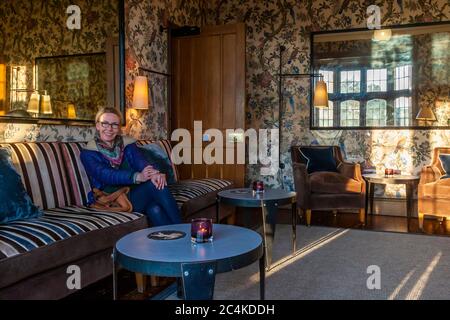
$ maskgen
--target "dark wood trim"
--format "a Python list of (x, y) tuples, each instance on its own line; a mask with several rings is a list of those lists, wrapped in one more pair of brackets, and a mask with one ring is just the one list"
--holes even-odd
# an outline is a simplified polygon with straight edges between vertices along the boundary
[(12, 116), (0, 116), (0, 123), (28, 123), (54, 125), (65, 125), (94, 126), (94, 120), (84, 120), (74, 119), (52, 118), (42, 118), (44, 117), (36, 118), (16, 117)]
[(87, 56), (100, 55), (104, 55), (107, 53), (105, 52), (95, 52), (91, 53), (73, 54), (64, 55), (50, 56), (36, 57), (35, 60), (35, 64), (37, 60), (54, 59), (62, 58), (79, 57)]
[[(428, 22), (422, 23), (422, 22), (407, 24), (395, 25), (383, 26), (379, 29), (399, 29), (415, 27), (428, 26), (449, 24), (450, 20), (446, 20), (448, 21)], [(353, 28), (351, 29), (327, 30), (311, 32), (311, 43), (312, 45), (313, 35), (328, 34), (339, 33), (354, 32), (369, 31), (374, 30), (376, 29), (360, 28)]]
[(126, 118), (125, 114), (126, 110), (125, 81), (125, 76), (126, 78), (125, 71), (126, 73), (125, 66), (125, 4), (125, 0), (118, 0), (119, 18), (119, 95), (120, 99), (119, 104), (119, 109), (122, 113), (123, 117), (122, 121), (125, 126), (126, 124)]
[(310, 130), (449, 130), (450, 126), (403, 126), (405, 127), (399, 126), (393, 126), (375, 127), (371, 126), (363, 127), (341, 126), (342, 127), (322, 127), (312, 126), (311, 125)]

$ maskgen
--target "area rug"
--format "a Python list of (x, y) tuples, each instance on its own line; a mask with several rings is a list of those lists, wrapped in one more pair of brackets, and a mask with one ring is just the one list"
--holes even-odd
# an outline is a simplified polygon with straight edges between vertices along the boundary
[[(450, 299), (450, 237), (444, 237), (410, 234), (368, 231), (361, 230), (297, 226), (297, 254), (287, 261), (291, 251), (291, 228), (287, 225), (278, 225), (274, 245), (274, 267), (266, 273), (266, 299), (281, 299), (286, 300), (309, 299), (313, 300), (326, 299)], [(259, 299), (259, 270), (257, 262), (248, 267), (217, 275), (214, 299), (233, 300)]]

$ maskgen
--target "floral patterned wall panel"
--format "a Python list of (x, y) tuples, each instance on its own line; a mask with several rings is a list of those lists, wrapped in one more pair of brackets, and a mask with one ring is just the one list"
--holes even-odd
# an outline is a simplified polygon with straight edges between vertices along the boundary
[[(368, 5), (376, 4), (381, 7), (382, 25), (391, 25), (450, 20), (450, 6), (447, 0), (388, 1), (342, 0), (309, 0), (305, 1), (287, 0), (269, 0), (265, 1), (251, 0), (215, 0), (209, 7), (207, 24), (221, 24), (245, 22), (247, 27), (246, 43), (247, 83), (247, 127), (258, 128), (273, 128), (277, 126), (278, 118), (278, 83), (279, 53), (278, 49), (280, 45), (285, 45), (288, 51), (284, 54), (283, 73), (309, 73), (310, 37), (310, 31), (319, 31), (358, 28), (366, 28), (366, 10)], [(309, 130), (309, 105), (308, 101), (309, 83), (305, 80), (294, 80), (285, 83), (283, 92), (284, 102), (283, 109), (281, 159), (287, 166), (280, 176), (267, 176), (263, 179), (270, 185), (277, 187), (283, 183), (288, 189), (293, 189), (292, 173), (289, 146), (299, 144), (337, 144), (344, 148), (347, 158), (354, 160), (368, 160), (380, 170), (385, 166), (396, 167), (406, 173), (418, 174), (422, 166), (430, 161), (431, 151), (434, 146), (449, 145), (450, 132), (446, 130), (361, 130), (313, 131)], [(247, 182), (258, 178), (260, 171), (260, 166), (247, 166)], [(405, 190), (390, 187), (386, 191), (387, 196), (402, 196)], [(378, 190), (378, 195), (382, 194), (385, 190)]]
[[(131, 108), (135, 75), (139, 73), (138, 67), (142, 67), (163, 73), (167, 73), (167, 53), (168, 47), (166, 31), (160, 32), (160, 26), (166, 26), (168, 21), (181, 26), (187, 25), (194, 26), (201, 26), (206, 19), (206, 1), (200, 0), (181, 1), (177, 0), (165, 0), (135, 1), (127, 0), (125, 12), (126, 30), (126, 99), (127, 107)], [(155, 139), (168, 137), (167, 82), (166, 77), (141, 71), (142, 75), (148, 76), (150, 85), (151, 97), (149, 111), (140, 112), (139, 121), (135, 121), (130, 134), (137, 138), (148, 138)], [(128, 119), (131, 119), (131, 115), (134, 111), (128, 111)]]
[[(68, 16), (66, 12), (67, 7), (74, 3), (69, 0), (52, 1), (42, 0), (31, 1), (25, 0), (2, 0), (0, 4), (0, 15), (2, 19), (2, 26), (0, 30), (0, 53), (8, 64), (20, 65), (26, 67), (26, 89), (33, 89), (33, 61), (37, 57), (79, 54), (97, 52), (104, 52), (106, 48), (106, 40), (108, 35), (118, 35), (118, 9), (116, 0), (101, 0), (97, 1), (85, 0), (75, 1), (81, 10), (81, 30), (69, 30), (66, 24)], [(0, 123), (0, 141), (45, 141), (60, 140), (69, 141), (90, 139), (94, 128), (84, 127), (72, 127), (56, 125), (14, 124)]]

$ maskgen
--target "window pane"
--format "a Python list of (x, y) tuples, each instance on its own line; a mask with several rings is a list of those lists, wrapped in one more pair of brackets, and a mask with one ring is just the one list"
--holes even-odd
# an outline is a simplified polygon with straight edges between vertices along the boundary
[(341, 93), (359, 93), (360, 91), (360, 72), (361, 71), (358, 70), (354, 71), (341, 71)]
[(386, 124), (386, 100), (380, 99), (374, 99), (367, 102), (366, 111), (366, 125), (369, 126), (385, 126)]
[(400, 97), (396, 99), (395, 98), (394, 109), (394, 124), (397, 126), (406, 126), (410, 125), (411, 113), (411, 97)]
[(318, 126), (321, 127), (332, 127), (333, 125), (333, 103), (334, 102), (330, 101), (328, 102), (329, 108), (325, 109), (325, 108), (318, 109), (318, 114), (317, 112), (318, 118)]
[(411, 90), (412, 86), (412, 66), (410, 65), (405, 65), (403, 66), (395, 67), (394, 72), (395, 86), (395, 90)]
[(358, 101), (354, 100), (346, 100), (348, 101), (344, 101), (341, 103), (340, 118), (340, 125), (343, 126), (359, 126), (360, 124), (360, 104)]
[(387, 69), (383, 68), (384, 69), (371, 69), (367, 70), (367, 92), (385, 92), (387, 89)]
[(319, 74), (322, 74), (324, 78), (324, 80), (327, 86), (327, 92), (332, 94), (333, 92), (334, 94), (334, 72), (332, 71), (323, 70), (319, 70)]

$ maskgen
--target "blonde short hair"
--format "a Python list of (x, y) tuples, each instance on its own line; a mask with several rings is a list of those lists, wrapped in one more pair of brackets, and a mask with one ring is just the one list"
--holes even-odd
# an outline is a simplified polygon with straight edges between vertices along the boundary
[(119, 118), (121, 122), (122, 120), (122, 114), (118, 109), (111, 107), (102, 107), (97, 113), (95, 117), (95, 123), (98, 123), (100, 118), (103, 114), (110, 113), (117, 115)]

